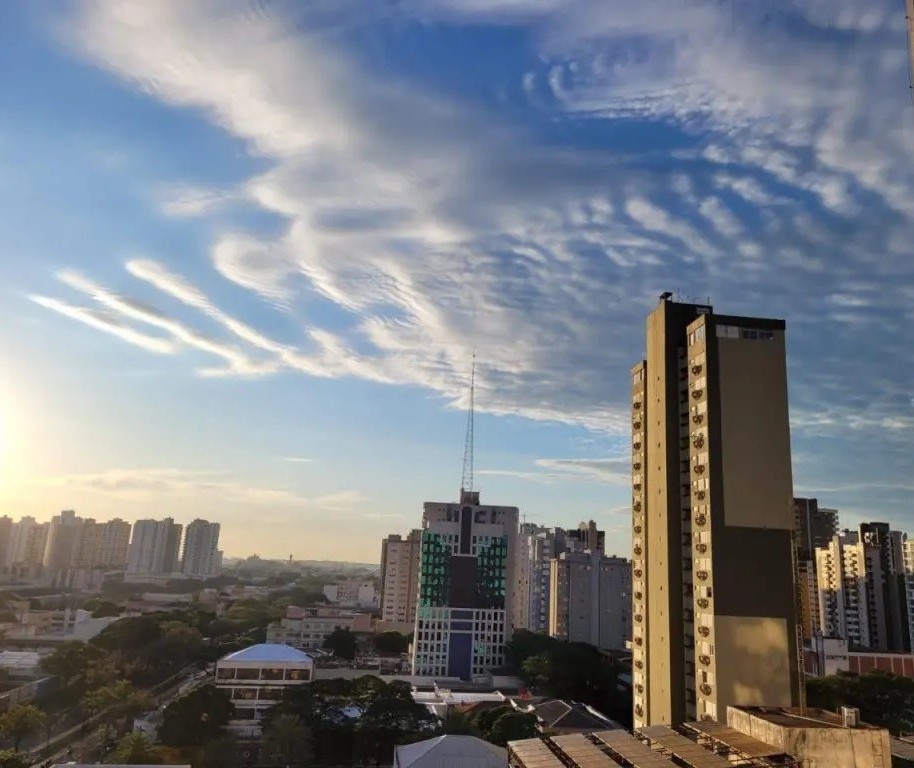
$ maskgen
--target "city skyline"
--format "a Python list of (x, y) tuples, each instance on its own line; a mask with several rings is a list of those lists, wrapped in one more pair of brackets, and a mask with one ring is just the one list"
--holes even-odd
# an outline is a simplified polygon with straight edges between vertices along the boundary
[(914, 353), (906, 342), (914, 304), (912, 131), (903, 16), (890, 0), (792, 3), (789, 10), (767, 0), (739, 9), (618, 0), (410, 0), (391, 6), (338, 3), (136, 3), (8, 4), (0, 8), (0, 49), (17, 77), (0, 96), (2, 347), (7, 365), (0, 380), (0, 512), (47, 521), (67, 508), (98, 520), (172, 517), (184, 526), (197, 517), (220, 521), (226, 556), (320, 559), (327, 540), (345, 540), (352, 560), (377, 563), (381, 537), (414, 528), (426, 498), (458, 500), (466, 394), (472, 351), (477, 350), (476, 485), (489, 503), (517, 505), (525, 521), (568, 528), (592, 518), (606, 531), (607, 554), (630, 555), (628, 365), (642, 355), (642, 320), (663, 290), (708, 297), (719, 312), (786, 319), (794, 493), (839, 509), (849, 528), (869, 519), (909, 528), (914, 448)]

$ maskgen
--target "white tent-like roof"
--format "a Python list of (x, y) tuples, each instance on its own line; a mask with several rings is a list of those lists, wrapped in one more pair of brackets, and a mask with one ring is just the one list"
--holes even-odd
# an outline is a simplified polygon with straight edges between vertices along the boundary
[(394, 758), (393, 768), (478, 768), (504, 768), (507, 762), (506, 750), (475, 737), (464, 735), (446, 735), (416, 743), (396, 747)]

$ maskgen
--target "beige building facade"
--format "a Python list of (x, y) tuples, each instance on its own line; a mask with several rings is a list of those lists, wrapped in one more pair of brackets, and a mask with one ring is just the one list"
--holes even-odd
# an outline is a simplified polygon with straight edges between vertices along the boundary
[(728, 705), (794, 706), (799, 700), (800, 673), (790, 439), (788, 417), (784, 321), (715, 315), (710, 306), (672, 302), (666, 293), (647, 321), (647, 359), (632, 369), (633, 614), (634, 720), (636, 727), (725, 717)]
[(392, 534), (382, 541), (380, 582), (381, 586), (380, 606), (383, 621), (415, 623), (415, 619), (418, 590), (418, 579), (421, 544), (421, 530), (415, 528), (405, 539), (397, 534)]

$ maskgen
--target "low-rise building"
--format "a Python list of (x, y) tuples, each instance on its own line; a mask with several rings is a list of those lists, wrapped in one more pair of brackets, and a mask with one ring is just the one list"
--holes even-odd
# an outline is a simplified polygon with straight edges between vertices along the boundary
[(267, 627), (266, 636), (267, 642), (289, 645), (299, 649), (320, 649), (326, 638), (336, 630), (345, 629), (354, 632), (372, 632), (372, 618), (370, 614), (347, 611), (335, 608), (304, 608), (296, 606), (288, 606), (285, 617)]
[(252, 646), (225, 656), (216, 663), (215, 686), (227, 692), (235, 708), (235, 721), (258, 722), (263, 713), (282, 699), (283, 692), (287, 687), (308, 683), (312, 680), (314, 664), (312, 658), (305, 653), (281, 644), (267, 643)]

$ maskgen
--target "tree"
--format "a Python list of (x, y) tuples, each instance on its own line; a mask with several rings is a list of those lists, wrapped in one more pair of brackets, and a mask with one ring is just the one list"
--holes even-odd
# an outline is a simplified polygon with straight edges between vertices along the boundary
[(158, 730), (159, 740), (168, 746), (183, 747), (200, 746), (214, 740), (222, 735), (222, 730), (232, 717), (234, 707), (225, 692), (207, 684), (177, 699), (167, 706), (163, 714), (163, 721)]
[(162, 633), (159, 624), (159, 620), (152, 616), (137, 616), (125, 618), (111, 624), (90, 641), (94, 646), (110, 651), (120, 651), (128, 654), (135, 653), (145, 646), (159, 639)]
[(6, 750), (0, 750), (0, 768), (29, 768), (33, 762), (27, 754), (8, 749)]
[(122, 738), (117, 747), (116, 754), (120, 762), (129, 765), (156, 765), (162, 762), (160, 755), (146, 734), (139, 732), (132, 732)]
[(479, 737), (483, 734), (476, 725), (472, 718), (468, 717), (464, 712), (453, 707), (449, 707), (440, 724), (439, 733), (443, 735), (469, 735)]
[(240, 768), (242, 757), (238, 742), (235, 738), (229, 735), (224, 735), (207, 743), (197, 750), (192, 761), (192, 768)]
[(94, 663), (104, 657), (104, 652), (98, 648), (80, 641), (68, 641), (61, 644), (41, 662), (42, 669), (49, 674), (57, 677), (63, 689), (67, 691), (85, 679), (86, 670)]
[(116, 617), (121, 615), (122, 611), (121, 607), (113, 602), (104, 600), (99, 602), (98, 604), (92, 611), (92, 617), (95, 618)]
[(41, 728), (45, 722), (45, 716), (43, 712), (33, 705), (18, 705), (5, 712), (0, 718), (0, 730), (13, 740), (13, 751), (18, 752), (21, 744), (24, 739)]
[(280, 715), (272, 720), (268, 729), (265, 733), (261, 759), (271, 765), (281, 766), (285, 768), (308, 765), (313, 758), (312, 739), (310, 731), (299, 717), (292, 715)]
[(505, 655), (508, 666), (517, 674), (521, 673), (524, 663), (528, 658), (553, 651), (562, 642), (550, 636), (526, 630), (519, 629), (514, 631), (512, 638), (505, 646)]
[(503, 715), (515, 711), (513, 707), (509, 705), (502, 705), (489, 709), (485, 709), (481, 711), (472, 719), (475, 726), (480, 733), (481, 737), (488, 740), (490, 731), (495, 722)]
[(84, 707), (92, 714), (106, 712), (106, 722), (115, 722), (122, 718), (121, 731), (125, 730), (130, 719), (143, 712), (152, 709), (155, 705), (155, 700), (150, 692), (135, 688), (128, 680), (119, 680), (113, 683), (89, 692), (83, 699)]
[(410, 685), (403, 681), (394, 681), (378, 692), (359, 718), (356, 731), (357, 747), (363, 758), (367, 757), (379, 762), (388, 764), (392, 761), (394, 746), (398, 743), (409, 743), (430, 736), (439, 725), (437, 718), (424, 707), (413, 700)]
[(513, 711), (502, 714), (494, 723), (487, 736), (487, 740), (499, 746), (504, 746), (510, 741), (533, 738), (537, 735), (536, 718), (533, 714)]
[(391, 631), (376, 634), (373, 638), (373, 644), (376, 651), (381, 654), (392, 655), (399, 655), (407, 652), (409, 643), (408, 637), (398, 632)]
[(873, 671), (864, 675), (856, 675), (848, 673), (807, 679), (807, 701), (809, 705), (834, 710), (843, 705), (858, 707), (863, 721), (886, 728), (894, 733), (914, 731), (914, 680), (880, 671)]
[(357, 650), (357, 641), (355, 636), (349, 629), (336, 629), (324, 639), (323, 648), (330, 650), (337, 656), (350, 661), (355, 659)]

